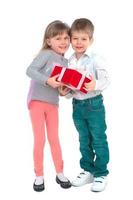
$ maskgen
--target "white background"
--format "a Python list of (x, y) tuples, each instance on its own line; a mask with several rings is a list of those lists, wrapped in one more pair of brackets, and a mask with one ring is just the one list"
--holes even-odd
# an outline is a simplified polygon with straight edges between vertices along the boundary
[[(34, 200), (51, 199), (55, 198), (59, 200), (68, 199), (100, 200), (111, 199), (132, 199), (133, 171), (133, 158), (132, 154), (133, 150), (133, 136), (133, 98), (132, 94), (133, 88), (132, 71), (133, 65), (132, 56), (133, 48), (132, 5), (130, 0), (92, 0), (72, 1), (50, 0), (46, 1), (40, 0), (11, 0), (3, 0), (0, 4), (0, 85), (0, 178), (0, 199), (6, 200), (10, 199), (19, 200), (29, 199)], [(45, 149), (45, 180), (46, 190), (40, 194), (33, 191), (32, 186), (34, 179), (32, 152), (33, 139), (31, 126), (26, 103), (27, 94), (30, 80), (25, 73), (28, 66), (42, 45), (43, 36), (46, 25), (52, 21), (58, 19), (66, 22), (70, 25), (75, 18), (84, 17), (91, 19), (95, 26), (95, 37), (94, 48), (106, 56), (109, 63), (109, 71), (111, 79), (111, 86), (103, 93), (105, 101), (108, 128), (107, 132), (110, 149), (110, 158), (109, 168), (110, 172), (107, 189), (101, 193), (91, 193), (89, 184), (79, 188), (73, 187), (67, 190), (63, 190), (55, 183), (55, 172), (48, 144)], [(65, 174), (72, 180), (80, 171), (79, 162), (80, 154), (79, 152), (78, 135), (73, 125), (72, 118), (71, 100), (61, 98), (60, 103), (60, 137), (65, 165), (64, 168)], [(70, 51), (66, 55), (68, 58)]]

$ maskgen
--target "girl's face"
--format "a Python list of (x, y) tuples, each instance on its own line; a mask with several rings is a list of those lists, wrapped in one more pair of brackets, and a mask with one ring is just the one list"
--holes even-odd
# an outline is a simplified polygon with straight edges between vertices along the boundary
[(65, 32), (61, 33), (63, 34), (59, 34), (51, 38), (47, 39), (47, 43), (51, 48), (52, 50), (59, 54), (64, 55), (64, 53), (68, 50), (70, 43), (70, 39), (69, 35)]
[(72, 31), (71, 41), (72, 47), (74, 50), (76, 54), (80, 55), (80, 54), (82, 55), (92, 43), (93, 41), (93, 39), (90, 40), (89, 36), (86, 32), (80, 31), (74, 31), (73, 33)]

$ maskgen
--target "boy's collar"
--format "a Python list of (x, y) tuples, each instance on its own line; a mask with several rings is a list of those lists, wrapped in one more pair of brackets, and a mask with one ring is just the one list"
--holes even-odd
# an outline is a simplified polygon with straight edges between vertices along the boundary
[[(92, 52), (91, 52), (88, 48), (82, 56), (84, 55), (88, 55), (86, 56), (90, 57)], [(75, 52), (74, 54), (73, 52), (72, 57), (76, 57)]]
[(89, 58), (91, 54), (92, 53), (90, 49), (87, 49), (84, 54), (85, 56), (86, 54)]

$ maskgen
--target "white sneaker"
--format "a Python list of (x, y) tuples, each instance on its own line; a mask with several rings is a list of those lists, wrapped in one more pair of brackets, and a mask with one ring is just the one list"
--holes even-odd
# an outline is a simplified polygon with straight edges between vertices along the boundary
[(72, 185), (77, 187), (80, 186), (90, 183), (94, 182), (93, 181), (93, 176), (90, 172), (84, 171), (82, 172), (78, 175), (74, 181), (72, 181)]
[(106, 176), (103, 176), (99, 177), (95, 177), (93, 183), (91, 187), (91, 191), (95, 192), (99, 192), (103, 191), (106, 187), (107, 183), (107, 177)]

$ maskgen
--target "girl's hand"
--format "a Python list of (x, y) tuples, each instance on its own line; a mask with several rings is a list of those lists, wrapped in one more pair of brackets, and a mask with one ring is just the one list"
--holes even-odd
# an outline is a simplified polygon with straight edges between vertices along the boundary
[(56, 79), (57, 79), (59, 75), (56, 75), (52, 77), (47, 80), (47, 84), (52, 87), (55, 88), (59, 87), (61, 84), (60, 82), (56, 81)]
[(71, 90), (71, 89), (63, 85), (61, 85), (58, 89), (59, 92), (61, 96), (64, 96), (68, 94)]
[(96, 83), (95, 78), (94, 80), (94, 75), (89, 76), (91, 77), (91, 82), (83, 84), (85, 85), (84, 89), (89, 92), (93, 91), (95, 89)]

